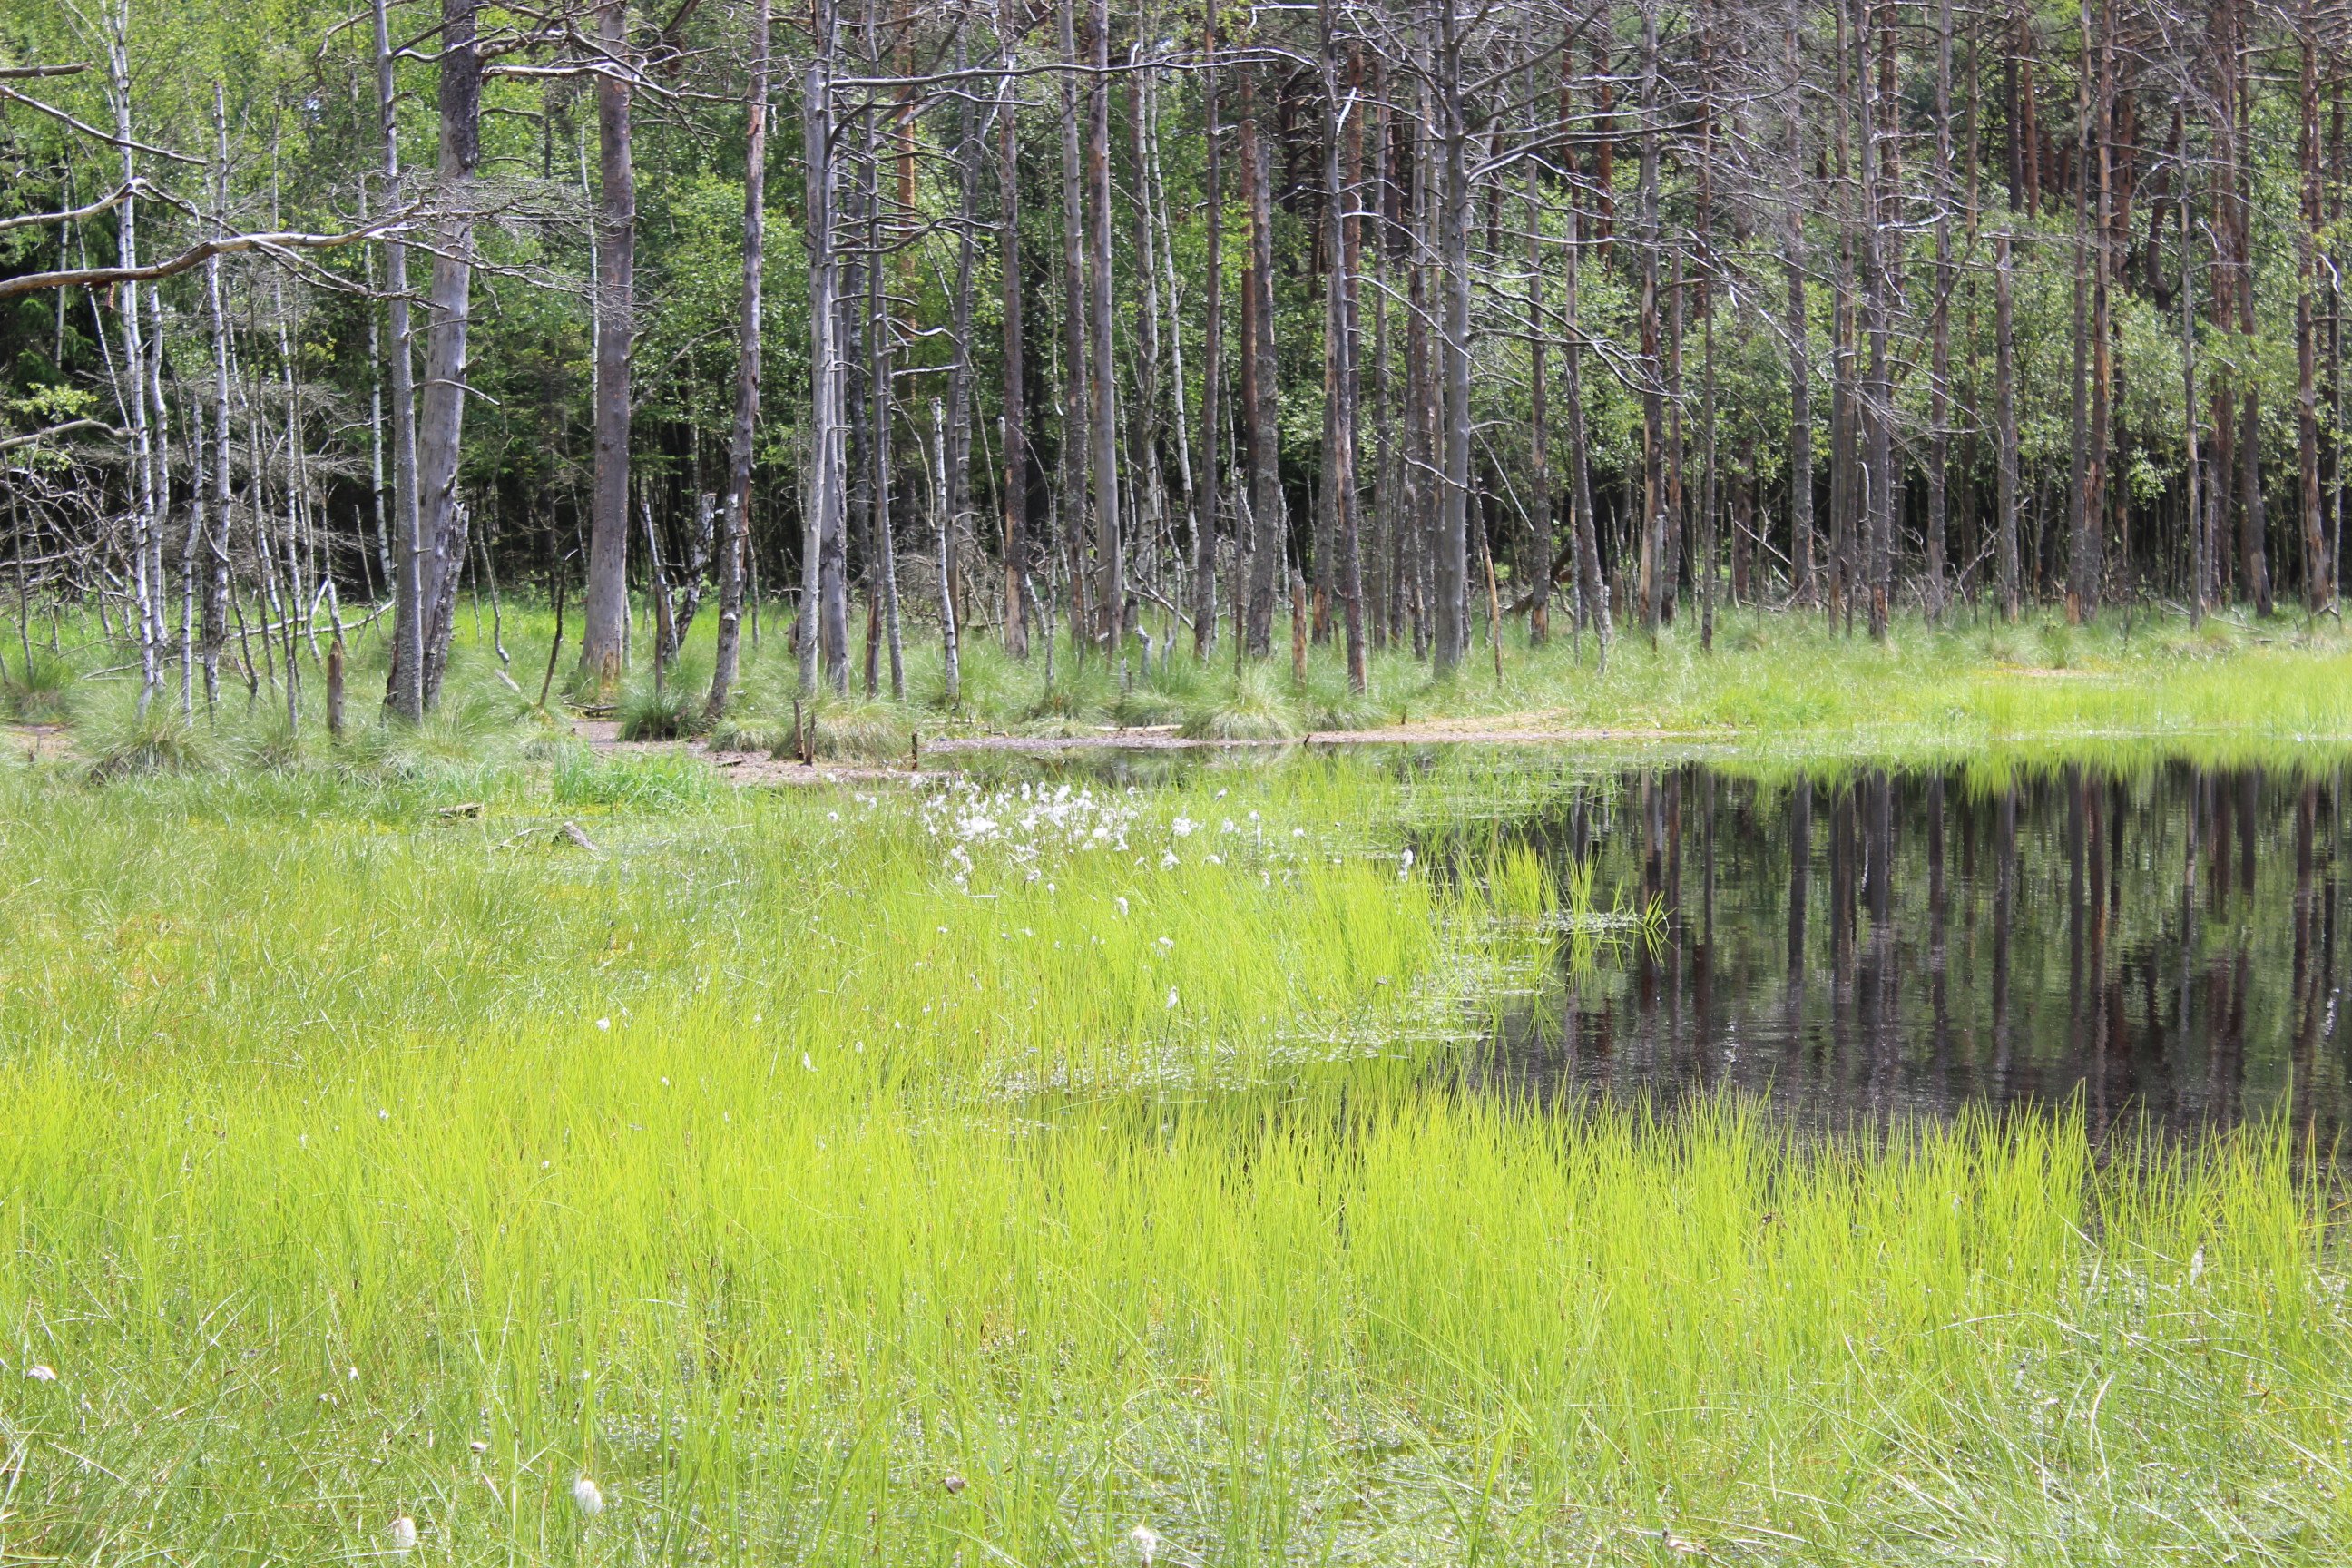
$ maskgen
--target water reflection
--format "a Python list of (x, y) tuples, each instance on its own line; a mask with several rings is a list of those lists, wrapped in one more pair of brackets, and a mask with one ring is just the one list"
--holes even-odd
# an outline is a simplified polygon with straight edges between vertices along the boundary
[(1994, 778), (1866, 770), (1833, 779), (1756, 780), (1691, 765), (1569, 785), (1514, 827), (1560, 875), (1589, 860), (1596, 902), (1660, 909), (1662, 937), (1611, 950), (1582, 970), (1566, 962), (1503, 1007), (1488, 1081), (1552, 1098), (1601, 1092), (1674, 1100), (1695, 1090), (1736, 1086), (1808, 1122), (1843, 1122), (1982, 1104), (2061, 1103), (2078, 1094), (2095, 1132), (2137, 1113), (2182, 1131), (2284, 1110), (2326, 1141), (2344, 1123), (2352, 1079), (2336, 1026), (2339, 873), (2343, 839), (2340, 780), (2168, 766), (2122, 776), (2078, 767)]

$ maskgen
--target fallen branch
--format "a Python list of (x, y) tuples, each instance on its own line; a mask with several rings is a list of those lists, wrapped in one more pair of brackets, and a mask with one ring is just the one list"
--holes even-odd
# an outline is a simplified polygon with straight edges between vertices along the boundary
[(113, 427), (98, 419), (83, 417), (27, 434), (0, 438), (0, 452), (4, 452), (83, 429), (96, 429), (113, 436), (121, 434)]
[(406, 225), (415, 215), (414, 210), (341, 234), (324, 235), (299, 232), (229, 235), (205, 240), (167, 260), (130, 268), (81, 268), (29, 274), (0, 280), (0, 301), (53, 289), (155, 281), (188, 271), (215, 257), (253, 251), (295, 251), (333, 249), (378, 238)]

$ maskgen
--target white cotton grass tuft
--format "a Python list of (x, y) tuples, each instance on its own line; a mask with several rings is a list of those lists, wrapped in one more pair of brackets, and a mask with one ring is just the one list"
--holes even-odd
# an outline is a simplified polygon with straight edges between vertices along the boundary
[(1137, 1548), (1146, 1568), (1153, 1563), (1161, 1542), (1160, 1535), (1147, 1524), (1138, 1524), (1129, 1533), (1129, 1539)]
[(410, 1516), (404, 1513), (395, 1516), (389, 1525), (387, 1534), (389, 1550), (395, 1555), (405, 1557), (418, 1545), (418, 1531), (415, 1523)]
[(579, 1512), (583, 1516), (592, 1518), (601, 1513), (604, 1506), (604, 1499), (596, 1482), (583, 1473), (576, 1479), (571, 1489), (572, 1499)]

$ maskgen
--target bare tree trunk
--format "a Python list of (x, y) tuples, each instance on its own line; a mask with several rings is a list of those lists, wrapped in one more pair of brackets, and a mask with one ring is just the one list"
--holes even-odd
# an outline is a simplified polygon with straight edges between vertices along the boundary
[(2192, 254), (2193, 221), (2188, 172), (2183, 164), (2179, 202), (2179, 299), (2184, 400), (2184, 513), (2189, 535), (2190, 556), (2189, 610), (2192, 626), (2200, 624), (2210, 606), (2211, 570), (2209, 555), (2209, 533), (2200, 499), (2200, 472), (2195, 315), (2196, 296)]
[[(976, 246), (982, 132), (974, 123), (969, 98), (958, 109), (960, 136), (956, 154), (960, 178), (958, 259), (951, 309), (951, 351), (947, 421), (940, 460), (945, 466), (947, 561), (951, 562), (954, 541), (969, 532), (971, 374), (971, 333)], [(951, 709), (961, 703), (961, 668), (953, 615), (947, 628), (946, 697)], [(960, 36), (956, 48), (959, 70), (965, 65), (966, 44)]]
[(1003, 75), (999, 89), (1002, 288), (1004, 345), (1003, 544), (1005, 581), (1003, 640), (1007, 651), (1018, 659), (1029, 657), (1030, 635), (1026, 586), (1034, 550), (1026, 529), (1030, 483), (1030, 457), (1027, 419), (1018, 154), (1016, 40), (1020, 31), (1014, 0), (999, 0), (998, 31)]
[(2080, 615), (2086, 619), (2095, 616), (2104, 596), (2105, 572), (2105, 542), (2113, 455), (2115, 412), (2111, 283), (2113, 267), (2115, 105), (2114, 15), (2112, 0), (2103, 0), (2100, 16), (2094, 130), (2095, 137), (2095, 220), (2093, 258), (2093, 374), (2088, 486), (2084, 500), (2085, 518)]
[(1440, 344), (1443, 367), (1444, 475), (1435, 551), (1436, 630), (1433, 660), (1438, 676), (1451, 675), (1465, 651), (1467, 639), (1467, 507), (1470, 485), (1471, 430), (1470, 389), (1469, 148), (1462, 82), (1464, 45), (1455, 0), (1435, 0), (1438, 13), (1436, 77), (1443, 134), (1439, 262), (1444, 275), (1444, 322)]
[(1948, 471), (1950, 418), (1950, 299), (1955, 282), (1950, 214), (1954, 180), (1951, 125), (1951, 0), (1939, 0), (1937, 20), (1936, 259), (1931, 322), (1930, 416), (1926, 552), (1927, 614), (1930, 622), (1940, 621), (1946, 609)]
[(1565, 249), (1564, 294), (1563, 409), (1568, 426), (1572, 489), (1571, 501), (1581, 617), (1591, 624), (1597, 641), (1598, 668), (1604, 672), (1612, 632), (1606, 586), (1601, 573), (1590, 476), (1589, 452), (1580, 382), (1581, 334), (1578, 282), (1582, 239), (1580, 212), (1572, 202), (1569, 211), (1570, 230)]
[(1526, 310), (1529, 345), (1530, 449), (1529, 474), (1529, 511), (1531, 536), (1528, 552), (1528, 637), (1531, 647), (1541, 647), (1548, 639), (1553, 553), (1553, 489), (1549, 463), (1548, 334), (1543, 316), (1545, 301), (1544, 251), (1539, 160), (1528, 159), (1525, 220), (1528, 226), (1528, 273)]
[(1094, 74), (1089, 86), (1087, 145), (1089, 329), (1091, 414), (1090, 462), (1100, 581), (1101, 633), (1108, 656), (1121, 646), (1128, 600), (1118, 473), (1118, 426), (1112, 333), (1113, 300), (1109, 156), (1108, 22), (1108, 0), (1092, 0), (1087, 37)]
[(1268, 151), (1256, 122), (1254, 71), (1244, 75), (1239, 145), (1250, 226), (1250, 259), (1245, 283), (1244, 322), (1244, 402), (1250, 428), (1249, 466), (1252, 542), (1244, 650), (1250, 658), (1265, 658), (1270, 651), (1274, 612), (1285, 582), (1285, 543), (1280, 490), (1272, 285), (1273, 252)]
[[(230, 516), (229, 347), (218, 258), (216, 255), (205, 264), (205, 303), (213, 359), (214, 468), (210, 528), (205, 544), (207, 560), (200, 639), (207, 711), (217, 702), (219, 658), (226, 638), (230, 581), (229, 529)], [(224, 84), (215, 79), (214, 228), (215, 236), (226, 234), (228, 152)], [(400, 493), (414, 497), (414, 431), (404, 446), (395, 443), (406, 468)], [(404, 331), (394, 334), (401, 351), (394, 367), (394, 388), (404, 387), (408, 378)], [(394, 200), (397, 199), (396, 144), (386, 141)], [(383, 44), (382, 0), (377, 1), (378, 44)], [(404, 303), (394, 307), (404, 316)], [(388, 60), (388, 45), (380, 53)]]
[[(600, 284), (594, 302), (596, 379), (594, 417), (595, 443), (590, 548), (582, 646), (582, 668), (604, 687), (619, 681), (625, 665), (629, 609), (627, 590), (635, 216), (630, 82), (616, 70), (606, 70), (596, 77), (601, 184), (596, 231)], [(598, 0), (597, 37), (601, 51), (619, 67), (631, 58), (627, 29), (627, 0)]]
[(1203, 387), (1201, 416), (1199, 505), (1194, 539), (1194, 645), (1196, 656), (1204, 661), (1214, 653), (1217, 624), (1216, 548), (1220, 512), (1221, 458), (1223, 402), (1222, 125), (1218, 81), (1217, 0), (1203, 0), (1202, 39), (1202, 111), (1206, 135), (1205, 204), (1206, 247), (1204, 286)]
[[(161, 526), (161, 499), (158, 494), (150, 416), (145, 338), (140, 321), (140, 289), (136, 280), (121, 283), (117, 306), (123, 343), (123, 359), (115, 384), (129, 417), (128, 450), (131, 507), (131, 571), (142, 683), (137, 710), (142, 718), (162, 685), (159, 597), (165, 590), (150, 562)], [(109, 10), (105, 19), (110, 71), (107, 89), (126, 188), (134, 186), (138, 178), (132, 132), (128, 37), (129, 6), (125, 0), (119, 10)], [(136, 213), (138, 202), (134, 192), (117, 207), (118, 266), (126, 272), (137, 267)]]
[(1666, 435), (1659, 293), (1662, 239), (1658, 213), (1659, 154), (1657, 121), (1658, 65), (1658, 26), (1656, 0), (1645, 0), (1643, 9), (1643, 70), (1640, 106), (1642, 119), (1638, 210), (1640, 231), (1640, 363), (1643, 378), (1643, 510), (1640, 524), (1639, 565), (1643, 626), (1654, 642), (1672, 588), (1666, 578), (1665, 542), (1668, 500), (1664, 466)]
[(2021, 614), (2018, 496), (2020, 451), (2015, 392), (2015, 364), (2012, 310), (2012, 237), (2006, 220), (1996, 237), (1996, 318), (1997, 528), (2000, 579), (2004, 619), (2014, 624)]
[[(880, 668), (887, 649), (891, 700), (904, 697), (904, 648), (897, 577), (898, 516), (894, 495), (897, 320), (886, 281), (886, 220), (879, 184), (882, 125), (870, 104), (862, 115), (865, 145), (855, 181), (856, 213), (841, 215), (850, 225), (864, 222), (864, 258), (852, 261), (839, 281), (841, 317), (836, 339), (842, 357), (845, 484), (841, 546), (826, 542), (819, 548), (819, 605), (834, 575), (839, 577), (845, 638), (848, 616), (845, 539), (853, 517), (862, 518), (867, 608), (865, 689), (869, 697), (880, 690)], [(891, 135), (897, 145), (897, 202), (902, 216), (913, 200), (912, 88), (902, 87), (898, 94)], [(894, 20), (901, 75), (910, 68), (910, 18), (902, 0)], [(865, 30), (866, 58), (877, 69), (882, 58), (877, 5), (868, 3)], [(909, 266), (903, 257), (900, 266), (902, 287)]]
[[(2224, 113), (2230, 121), (2228, 166), (2231, 193), (2232, 264), (2240, 331), (2251, 339), (2256, 331), (2252, 219), (2252, 58), (2246, 37), (2245, 5), (2241, 0), (2224, 5), (2229, 21), (2222, 65), (2225, 83)], [(2243, 388), (2239, 437), (2241, 554), (2246, 589), (2259, 615), (2269, 616), (2273, 608), (2273, 582), (2267, 561), (2267, 529), (2260, 468), (2260, 403), (2258, 390), (2250, 380)]]
[(1084, 203), (1080, 143), (1081, 104), (1077, 68), (1082, 65), (1074, 16), (1081, 0), (1062, 0), (1055, 6), (1062, 57), (1067, 68), (1062, 78), (1061, 170), (1063, 264), (1066, 342), (1064, 368), (1065, 398), (1060, 448), (1060, 496), (1066, 521), (1057, 531), (1070, 555), (1071, 626), (1081, 658), (1092, 629), (1083, 612), (1088, 483), (1093, 441), (1087, 328), (1090, 319), (1084, 268)]
[[(831, 155), (834, 122), (833, 81), (838, 59), (838, 21), (833, 0), (813, 0), (813, 47), (804, 79), (802, 112), (805, 188), (803, 237), (809, 258), (813, 440), (803, 521), (802, 593), (796, 647), (803, 695), (817, 691), (820, 652), (840, 647), (845, 629), (845, 611), (838, 632), (824, 625), (832, 616), (824, 562), (844, 529), (846, 487), (844, 384), (846, 357), (840, 342), (839, 267), (834, 236), (837, 177)], [(845, 656), (836, 689), (845, 688)]]
[[(1412, 160), (1412, 221), (1406, 239), (1407, 264), (1406, 363), (1404, 463), (1407, 519), (1400, 532), (1400, 573), (1410, 610), (1415, 658), (1426, 658), (1429, 653), (1431, 594), (1426, 590), (1437, 522), (1435, 378), (1429, 344), (1431, 257), (1435, 229), (1432, 173), (1434, 111), (1431, 106), (1432, 89), (1424, 73), (1420, 73), (1420, 114), (1405, 123)], [(1431, 29), (1424, 25), (1416, 40), (1416, 65), (1424, 64)]]
[[(1715, 265), (1713, 195), (1715, 117), (1704, 98), (1698, 109), (1697, 186), (1694, 238), (1698, 265), (1697, 295), (1702, 341), (1700, 435), (1702, 468), (1699, 508), (1693, 546), (1695, 587), (1699, 600), (1701, 649), (1711, 652), (1716, 617), (1719, 556), (1719, 481), (1714, 349), (1712, 275)], [(1713, 82), (1717, 78), (1712, 8), (1699, 10), (1697, 47), (1700, 80)]]
[[(394, 652), (386, 701), (394, 713), (413, 722), (422, 718), (425, 702), (423, 679), (425, 646), (415, 412), (405, 245), (395, 239), (386, 245), (394, 448), (394, 499), (395, 518)], [(384, 0), (373, 0), (373, 17), (387, 208), (397, 207), (404, 199), (397, 139), (396, 94)], [(228, 471), (228, 379), (226, 332), (222, 323), (217, 259), (208, 264), (216, 362), (218, 496), (223, 540), (222, 574), (226, 576)], [(222, 130), (222, 159), (226, 161), (226, 132)]]
[(1352, 58), (1345, 99), (1339, 97), (1329, 0), (1324, 0), (1324, 69), (1327, 96), (1333, 106), (1326, 139), (1326, 174), (1334, 263), (1328, 300), (1327, 326), (1334, 340), (1334, 444), (1325, 483), (1332, 500), (1337, 551), (1337, 589), (1343, 608), (1346, 657), (1350, 690), (1365, 691), (1366, 678), (1357, 471), (1359, 409), (1357, 286), (1360, 227), (1355, 213), (1361, 177), (1360, 53)]
[(2335, 573), (2322, 521), (2319, 460), (2315, 304), (2316, 258), (2323, 221), (2318, 112), (2317, 0), (2302, 0), (2297, 21), (2301, 71), (2300, 87), (2301, 223), (2298, 234), (2298, 295), (2296, 310), (2298, 446), (2305, 604), (2310, 614), (2319, 615), (2333, 604)]
[(1801, 9), (1792, 4), (1785, 34), (1788, 106), (1786, 126), (1790, 183), (1784, 195), (1783, 261), (1787, 275), (1790, 405), (1789, 459), (1791, 591), (1794, 602), (1810, 605), (1820, 602), (1814, 557), (1813, 468), (1805, 249), (1803, 222), (1807, 188), (1803, 160), (1801, 91), (1803, 79), (1800, 47)]
[[(443, 0), (438, 70), (440, 133), (437, 198), (452, 214), (436, 240), (428, 300), (425, 384), (422, 388), (417, 435), (421, 590), (427, 603), (455, 606), (455, 582), (465, 563), (457, 491), (467, 379), (473, 222), (466, 212), (479, 156), (480, 63), (476, 45), (478, 0)], [(449, 614), (443, 610), (425, 628), (423, 700), (428, 709), (436, 704), (454, 631)]]
[(751, 0), (749, 76), (745, 93), (747, 137), (745, 160), (742, 293), (738, 331), (738, 360), (722, 542), (719, 550), (719, 614), (712, 682), (706, 704), (706, 721), (714, 725), (723, 715), (738, 674), (749, 536), (754, 447), (760, 403), (765, 188), (770, 59), (770, 0)]
[[(1866, 580), (1869, 631), (1874, 640), (1884, 641), (1889, 633), (1892, 587), (1892, 544), (1895, 488), (1893, 468), (1893, 401), (1891, 338), (1896, 294), (1894, 248), (1899, 242), (1895, 194), (1897, 180), (1893, 164), (1895, 121), (1893, 68), (1894, 18), (1892, 0), (1877, 0), (1878, 21), (1869, 24), (1870, 7), (1864, 6), (1866, 29), (1860, 41), (1864, 120), (1864, 304), (1869, 339), (1868, 383), (1862, 402), (1866, 456), (1864, 486), (1867, 527)], [(1870, 58), (1873, 26), (1882, 51), (1874, 89)]]

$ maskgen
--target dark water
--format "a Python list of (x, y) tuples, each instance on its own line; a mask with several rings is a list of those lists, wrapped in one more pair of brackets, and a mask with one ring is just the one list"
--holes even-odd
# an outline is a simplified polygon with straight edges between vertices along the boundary
[(2118, 775), (2074, 767), (1994, 776), (1861, 771), (1843, 777), (1758, 782), (1691, 765), (1559, 786), (1503, 830), (1539, 851), (1561, 878), (1588, 860), (1597, 905), (1656, 909), (1652, 936), (1610, 942), (1503, 1001), (1491, 1080), (1555, 1100), (1604, 1093), (1670, 1102), (1702, 1090), (1736, 1087), (1808, 1123), (1855, 1123), (1962, 1107), (2079, 1102), (2095, 1132), (2140, 1119), (2185, 1133), (2284, 1111), (2327, 1142), (2352, 1110), (2352, 1045), (2339, 1023), (2344, 825), (2338, 776), (2200, 770), (2182, 763)]

